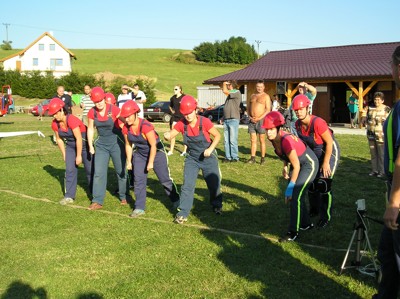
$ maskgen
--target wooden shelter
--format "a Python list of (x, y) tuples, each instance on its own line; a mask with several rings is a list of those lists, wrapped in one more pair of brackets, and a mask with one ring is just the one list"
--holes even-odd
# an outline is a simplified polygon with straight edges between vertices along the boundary
[(361, 112), (365, 103), (372, 102), (373, 92), (380, 91), (385, 94), (385, 103), (391, 107), (395, 99), (400, 97), (400, 93), (396, 88), (392, 78), (391, 63), (391, 56), (396, 47), (400, 45), (400, 41), (391, 43), (366, 44), (279, 51), (272, 51), (244, 69), (213, 78), (205, 80), (204, 84), (218, 85), (227, 80), (235, 80), (241, 85), (247, 85), (248, 97), (254, 92), (257, 81), (262, 80), (266, 86), (266, 92), (270, 95), (279, 94), (282, 101), (288, 105), (297, 93), (297, 83), (304, 81), (316, 87), (318, 94), (313, 106), (313, 113), (323, 118), (329, 123), (349, 123), (349, 112), (347, 106), (350, 89), (359, 97), (359, 107)]

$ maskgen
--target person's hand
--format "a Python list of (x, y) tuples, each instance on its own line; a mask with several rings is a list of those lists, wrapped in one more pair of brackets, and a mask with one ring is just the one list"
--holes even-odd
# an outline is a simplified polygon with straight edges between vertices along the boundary
[(95, 154), (95, 150), (93, 146), (91, 145), (89, 145), (89, 150), (90, 154), (94, 155)]
[(397, 222), (397, 219), (399, 215), (399, 207), (400, 206), (389, 203), (386, 208), (384, 215), (384, 222), (387, 228), (391, 229), (392, 230), (397, 230), (399, 225)]
[(293, 191), (295, 186), (295, 183), (291, 181), (290, 181), (285, 191), (285, 204), (292, 200)]
[(204, 151), (204, 157), (210, 157), (212, 153), (212, 150), (208, 148)]
[(80, 155), (78, 156), (76, 156), (75, 164), (78, 166), (82, 163), (82, 156)]
[(331, 169), (328, 161), (327, 163), (323, 163), (322, 168), (321, 166), (321, 171), (322, 173), (324, 178), (329, 178), (331, 175)]
[(127, 160), (126, 165), (126, 169), (128, 170), (132, 170), (132, 162), (130, 161), (128, 162)]
[(149, 162), (147, 165), (147, 172), (148, 172), (154, 168), (154, 164)]

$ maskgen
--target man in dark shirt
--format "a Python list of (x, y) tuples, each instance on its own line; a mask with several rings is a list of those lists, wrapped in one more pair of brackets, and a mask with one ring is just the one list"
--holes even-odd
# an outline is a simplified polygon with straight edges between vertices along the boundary
[(58, 86), (57, 89), (57, 93), (54, 97), (54, 98), (58, 98), (62, 100), (65, 104), (66, 109), (67, 109), (70, 114), (72, 113), (72, 108), (73, 104), (72, 103), (72, 99), (70, 95), (66, 93), (65, 92), (64, 86)]
[[(171, 123), (170, 121), (171, 127), (171, 130), (174, 126), (183, 116), (180, 112), (180, 103), (184, 95), (183, 93), (182, 86), (180, 85), (175, 85), (174, 90), (174, 94), (170, 99), (170, 106), (169, 108), (172, 114)], [(167, 154), (172, 155), (174, 150), (175, 144), (175, 138), (170, 139), (170, 149)], [(186, 154), (186, 145), (184, 145), (184, 148), (181, 154), (181, 156), (185, 156)]]

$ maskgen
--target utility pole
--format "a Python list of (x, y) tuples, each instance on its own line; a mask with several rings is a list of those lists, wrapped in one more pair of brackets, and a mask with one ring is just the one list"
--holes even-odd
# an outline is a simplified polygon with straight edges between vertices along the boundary
[(257, 49), (258, 59), (260, 57), (259, 50), (259, 46), (261, 42), (260, 40), (255, 40), (255, 41), (257, 44)]
[(10, 23), (3, 23), (4, 26), (6, 26), (6, 41), (8, 44), (8, 25), (9, 27)]

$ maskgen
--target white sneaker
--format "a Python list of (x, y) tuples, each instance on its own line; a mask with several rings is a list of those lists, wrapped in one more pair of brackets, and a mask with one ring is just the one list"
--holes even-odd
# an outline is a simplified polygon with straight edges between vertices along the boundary
[(74, 201), (72, 198), (64, 198), (58, 202), (62, 205), (72, 204)]
[(182, 156), (186, 156), (186, 152), (183, 152), (179, 155)]
[(173, 152), (169, 151), (168, 151), (167, 155), (169, 156), (173, 154)]

